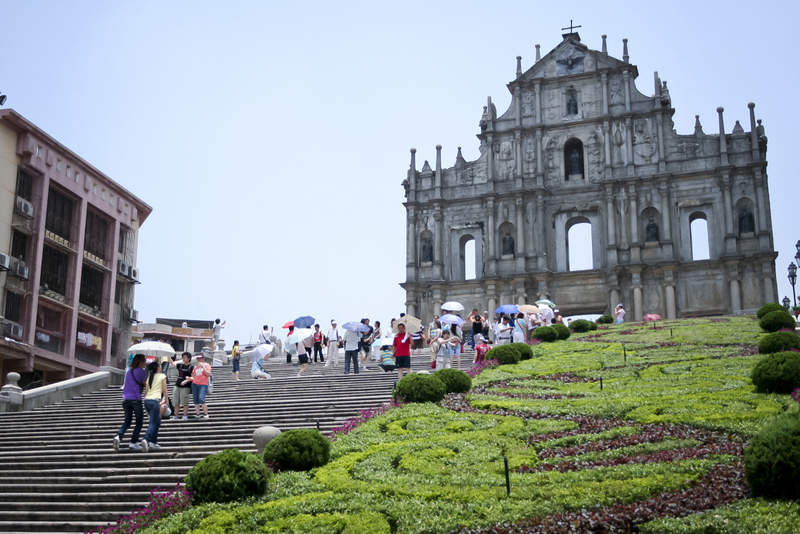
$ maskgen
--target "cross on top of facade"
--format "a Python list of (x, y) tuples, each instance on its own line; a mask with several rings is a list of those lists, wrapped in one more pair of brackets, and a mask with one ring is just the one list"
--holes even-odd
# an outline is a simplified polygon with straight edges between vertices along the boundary
[(570, 22), (570, 26), (568, 27), (562, 28), (562, 32), (564, 30), (569, 30), (571, 34), (572, 32), (573, 34), (573, 29), (579, 28), (582, 26), (580, 25), (576, 25), (578, 26), (573, 25), (573, 21), (571, 18)]

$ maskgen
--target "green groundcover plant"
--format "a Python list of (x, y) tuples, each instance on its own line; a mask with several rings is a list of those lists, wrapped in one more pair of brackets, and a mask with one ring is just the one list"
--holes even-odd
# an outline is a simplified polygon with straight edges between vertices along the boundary
[[(798, 412), (798, 403), (788, 395), (755, 393), (750, 374), (760, 358), (755, 345), (763, 334), (753, 317), (660, 321), (657, 328), (637, 323), (577, 334), (565, 342), (536, 344), (533, 358), (484, 370), (473, 378), (473, 387), (467, 394), (449, 394), (439, 403), (407, 404), (368, 419), (332, 444), (329, 463), (309, 471), (275, 473), (263, 498), (240, 501), (239, 505), (204, 504), (164, 519), (144, 533), (345, 532), (449, 533), (454, 532), (564, 532), (564, 524), (574, 532), (632, 532), (632, 526), (647, 532), (729, 532), (721, 529), (739, 519), (757, 533), (774, 518), (777, 532), (800, 512), (800, 504), (744, 500), (748, 490), (744, 476), (744, 445), (779, 415)], [(506, 495), (504, 458), (508, 460), (511, 494)]]

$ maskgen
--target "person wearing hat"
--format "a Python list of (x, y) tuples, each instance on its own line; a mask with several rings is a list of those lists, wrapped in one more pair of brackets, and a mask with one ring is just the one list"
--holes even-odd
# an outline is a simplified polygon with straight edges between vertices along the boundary
[(503, 314), (502, 321), (497, 330), (497, 335), (496, 337), (497, 345), (504, 345), (510, 343), (513, 330), (513, 326), (509, 322), (509, 316)]
[(476, 334), (474, 338), (475, 344), (474, 363), (485, 360), (486, 353), (490, 350), (490, 347), (486, 344), (486, 340), (482, 334)]
[[(212, 374), (210, 365), (204, 362), (204, 356), (201, 352), (196, 355), (196, 364), (193, 371), (192, 393), (196, 419), (209, 418), (207, 405), (205, 399), (209, 383), (209, 378)], [(199, 413), (200, 407), (202, 405), (203, 415)]]
[(336, 320), (331, 320), (331, 327), (327, 334), (327, 349), (328, 359), (325, 363), (325, 367), (328, 367), (333, 361), (333, 367), (337, 367), (339, 358), (339, 350), (341, 343), (341, 337)]
[(620, 324), (624, 322), (624, 317), (626, 313), (623, 307), (623, 303), (619, 303), (615, 309), (616, 320), (615, 321), (616, 324)]

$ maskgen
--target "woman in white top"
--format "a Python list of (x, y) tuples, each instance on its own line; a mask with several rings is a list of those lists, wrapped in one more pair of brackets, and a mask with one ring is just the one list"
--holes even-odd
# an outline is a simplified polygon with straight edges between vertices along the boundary
[(144, 400), (144, 406), (149, 416), (149, 425), (143, 441), (141, 443), (143, 451), (157, 450), (162, 447), (157, 443), (162, 413), (162, 407), (166, 405), (168, 397), (166, 383), (166, 375), (162, 372), (158, 362), (153, 362), (147, 365), (148, 376), (145, 386), (146, 390)]

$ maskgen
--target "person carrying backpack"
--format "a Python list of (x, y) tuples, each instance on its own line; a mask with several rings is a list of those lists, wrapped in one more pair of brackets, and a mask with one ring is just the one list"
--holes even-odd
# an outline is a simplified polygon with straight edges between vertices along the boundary
[(136, 421), (128, 448), (132, 450), (142, 450), (142, 445), (138, 442), (143, 423), (143, 409), (142, 392), (146, 378), (144, 367), (146, 362), (146, 356), (142, 354), (136, 354), (133, 359), (130, 368), (125, 376), (123, 391), (123, 407), (125, 419), (113, 441), (113, 447), (115, 451), (119, 451), (120, 444), (135, 415)]

